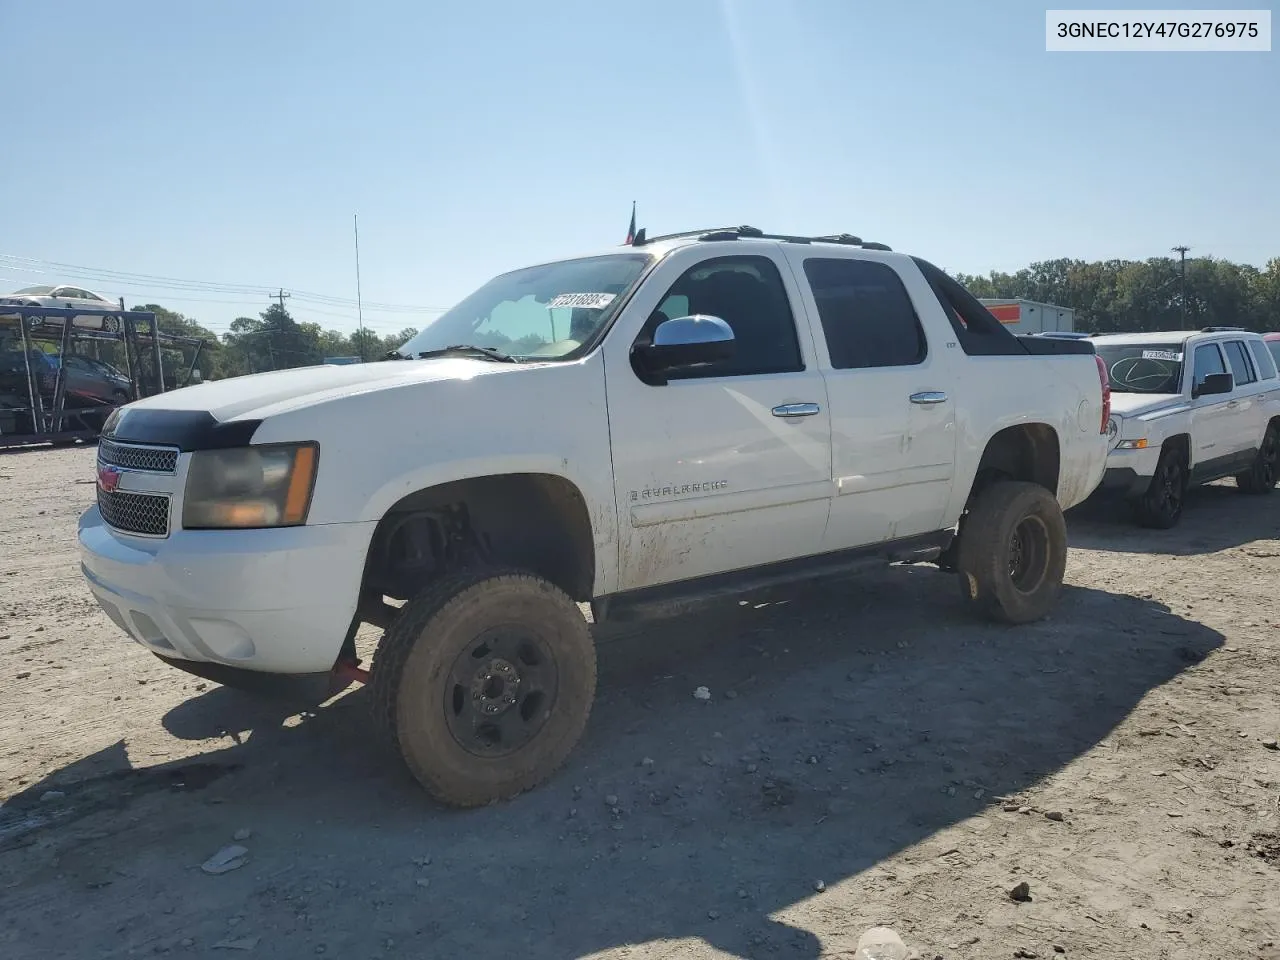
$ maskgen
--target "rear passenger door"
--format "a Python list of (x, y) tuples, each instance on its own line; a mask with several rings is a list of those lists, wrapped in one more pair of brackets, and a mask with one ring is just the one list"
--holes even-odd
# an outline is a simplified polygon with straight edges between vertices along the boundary
[(819, 362), (827, 381), (832, 433), (833, 500), (823, 548), (835, 550), (936, 531), (941, 525), (953, 482), (955, 451), (955, 401), (949, 394), (941, 353), (930, 344), (903, 281), (890, 262), (853, 255), (819, 254), (800, 248), (788, 251), (794, 271), (805, 280), (806, 309), (814, 319)]
[(1248, 460), (1252, 459), (1260, 445), (1268, 418), (1263, 396), (1267, 388), (1260, 381), (1254, 359), (1245, 340), (1228, 340), (1223, 343), (1224, 352), (1236, 385), (1227, 408), (1233, 412), (1230, 418), (1233, 450)]

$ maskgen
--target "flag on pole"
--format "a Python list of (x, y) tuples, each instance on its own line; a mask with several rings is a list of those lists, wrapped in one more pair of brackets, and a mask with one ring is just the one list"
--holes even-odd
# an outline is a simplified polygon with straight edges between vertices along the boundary
[(631, 218), (624, 245), (628, 245), (632, 244), (635, 238), (636, 230), (636, 205), (634, 200), (631, 214)]

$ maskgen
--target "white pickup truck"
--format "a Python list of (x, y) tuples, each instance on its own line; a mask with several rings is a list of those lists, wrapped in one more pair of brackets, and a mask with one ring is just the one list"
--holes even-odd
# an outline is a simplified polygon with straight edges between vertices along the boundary
[(1138, 524), (1160, 529), (1173, 527), (1181, 517), (1187, 488), (1231, 476), (1243, 492), (1265, 495), (1275, 487), (1280, 471), (1280, 382), (1275, 361), (1261, 335), (1238, 328), (1210, 328), (1204, 330), (1100, 335), (1090, 338), (1109, 372), (1113, 412), (1108, 428), (1110, 452), (1099, 496), (1118, 494), (1130, 500)]
[[(123, 406), (108, 421), (98, 451), (98, 503), (81, 518), (79, 538), (84, 576), (104, 611), (133, 639), (177, 667), (231, 685), (299, 683), (332, 693), (334, 676), (369, 680), (377, 719), (425, 789), (445, 803), (466, 806), (513, 795), (543, 780), (563, 762), (585, 727), (596, 687), (593, 641), (577, 602), (590, 602), (596, 620), (668, 611), (696, 600), (775, 583), (847, 572), (868, 562), (932, 562), (957, 573), (965, 601), (980, 613), (1014, 624), (1044, 616), (1058, 596), (1067, 553), (1063, 510), (1085, 499), (1103, 478), (1108, 410), (1105, 374), (1090, 344), (1013, 336), (955, 281), (926, 262), (853, 237), (782, 237), (743, 227), (646, 239), (594, 256), (517, 269), (489, 281), (380, 363), (295, 369), (194, 386)], [(354, 636), (363, 622), (385, 628), (369, 674), (356, 666)]]

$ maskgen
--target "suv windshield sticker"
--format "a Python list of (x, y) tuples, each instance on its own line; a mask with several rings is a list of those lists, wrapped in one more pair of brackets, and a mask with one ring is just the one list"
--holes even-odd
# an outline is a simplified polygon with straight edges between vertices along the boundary
[(602, 309), (608, 306), (617, 296), (613, 293), (568, 293), (555, 296), (547, 304), (547, 309), (570, 307), (577, 308)]
[(1175, 362), (1181, 362), (1183, 358), (1183, 354), (1178, 352), (1162, 350), (1152, 350), (1144, 349), (1141, 355), (1143, 359), (1160, 360)]

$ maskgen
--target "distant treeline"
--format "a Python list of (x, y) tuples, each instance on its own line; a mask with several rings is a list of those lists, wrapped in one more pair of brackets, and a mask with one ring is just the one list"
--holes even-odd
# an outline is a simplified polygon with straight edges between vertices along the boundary
[[(986, 276), (956, 276), (976, 296), (984, 298), (1021, 298), (1074, 308), (1077, 329), (1093, 332), (1149, 331), (1181, 328), (1182, 286), (1179, 261), (1171, 258), (1155, 258), (1142, 261), (1115, 260), (1094, 262), (1060, 259), (1035, 263), (1012, 274), (993, 272)], [(1210, 257), (1186, 260), (1186, 325), (1190, 330), (1212, 325), (1238, 326), (1257, 331), (1280, 330), (1280, 258), (1271, 259), (1264, 269)]]

